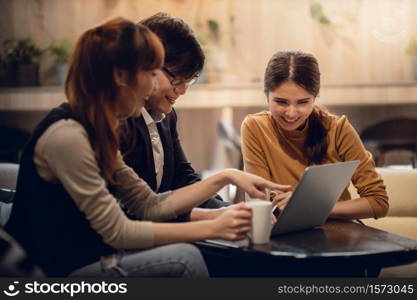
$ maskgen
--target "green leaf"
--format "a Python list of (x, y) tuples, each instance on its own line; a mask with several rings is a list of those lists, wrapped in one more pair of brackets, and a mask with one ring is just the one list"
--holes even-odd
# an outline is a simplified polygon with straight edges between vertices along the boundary
[(313, 20), (314, 20), (320, 23), (320, 24), (329, 25), (332, 23), (328, 17), (324, 14), (322, 6), (320, 3), (315, 2), (310, 5), (310, 14)]
[(217, 21), (210, 19), (206, 21), (207, 22), (210, 32), (214, 39), (216, 43), (219, 41), (219, 25)]

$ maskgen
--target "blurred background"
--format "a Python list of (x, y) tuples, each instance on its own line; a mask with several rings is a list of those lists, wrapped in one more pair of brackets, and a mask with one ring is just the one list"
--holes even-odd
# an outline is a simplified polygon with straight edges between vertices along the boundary
[(77, 38), (84, 30), (115, 16), (122, 16), (135, 22), (160, 11), (182, 18), (193, 28), (206, 53), (206, 67), (197, 85), (193, 86), (176, 104), (182, 143), (189, 158), (198, 172), (225, 167), (238, 167), (240, 162), (239, 141), (240, 124), (246, 115), (266, 109), (266, 100), (262, 90), (263, 75), (268, 59), (278, 50), (288, 48), (300, 49), (311, 53), (318, 59), (322, 75), (322, 89), (318, 101), (335, 114), (346, 114), (377, 159), (379, 165), (401, 165), (407, 167), (415, 167), (417, 124), (417, 1), (411, 0), (155, 0), (0, 0), (0, 160), (18, 160), (19, 150), (32, 129), (48, 110), (64, 101), (63, 85), (69, 55)]

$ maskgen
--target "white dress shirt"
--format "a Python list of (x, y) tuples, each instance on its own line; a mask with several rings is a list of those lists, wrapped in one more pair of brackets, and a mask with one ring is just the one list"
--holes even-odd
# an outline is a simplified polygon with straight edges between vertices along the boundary
[(143, 116), (149, 132), (152, 145), (152, 148), (155, 168), (156, 178), (156, 192), (159, 188), (162, 180), (163, 175), (164, 157), (164, 153), (162, 144), (159, 133), (157, 127), (157, 123), (161, 122), (165, 118), (165, 114), (159, 113), (152, 110), (148, 112), (144, 107), (141, 110)]

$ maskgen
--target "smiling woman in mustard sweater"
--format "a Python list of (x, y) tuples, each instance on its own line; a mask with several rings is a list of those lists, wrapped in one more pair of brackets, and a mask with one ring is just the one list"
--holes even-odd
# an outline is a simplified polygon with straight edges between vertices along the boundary
[[(327, 112), (317, 106), (314, 99), (319, 95), (320, 83), (320, 75), (317, 60), (311, 55), (300, 51), (284, 50), (276, 53), (269, 62), (265, 74), (264, 90), (268, 99), (269, 111), (247, 116), (242, 125), (241, 131), (243, 144), (242, 148), (245, 170), (270, 180), (295, 187), (308, 165), (314, 165), (356, 160), (360, 160), (360, 164), (352, 177), (352, 182), (357, 189), (360, 198), (351, 200), (350, 194), (346, 188), (331, 213), (330, 217), (348, 219), (373, 217), (378, 218), (386, 215), (389, 207), (387, 194), (382, 179), (375, 170), (375, 164), (370, 154), (364, 147), (358, 135), (345, 116), (338, 117)], [(282, 209), (286, 204), (285, 200), (278, 206)], [(323, 184), (331, 184), (331, 182), (323, 182)]]

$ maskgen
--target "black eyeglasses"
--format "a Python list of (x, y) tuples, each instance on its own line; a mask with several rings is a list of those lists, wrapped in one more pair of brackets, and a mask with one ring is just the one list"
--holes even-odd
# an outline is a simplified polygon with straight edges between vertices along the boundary
[(187, 81), (184, 81), (186, 80), (180, 78), (176, 78), (177, 76), (164, 66), (163, 68), (162, 66), (162, 70), (171, 77), (171, 78), (170, 82), (172, 86), (178, 86), (184, 84), (188, 87), (192, 85), (197, 81), (198, 77), (199, 76), (194, 76), (194, 77)]

